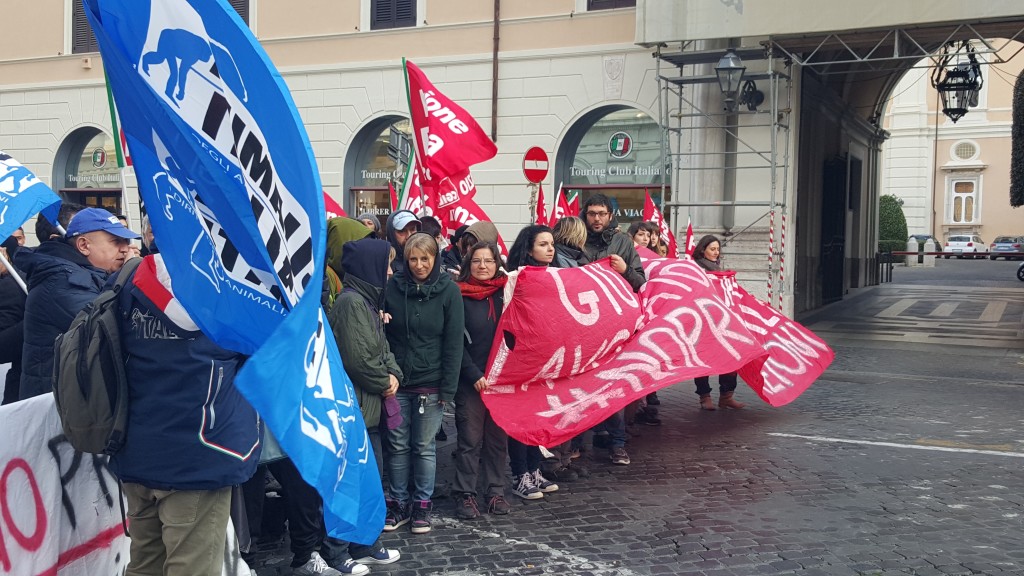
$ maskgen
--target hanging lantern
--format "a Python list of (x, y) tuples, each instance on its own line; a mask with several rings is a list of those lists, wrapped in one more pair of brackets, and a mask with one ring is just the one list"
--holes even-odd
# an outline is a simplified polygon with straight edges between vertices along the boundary
[(736, 110), (736, 96), (740, 89), (742, 79), (746, 69), (741, 60), (734, 50), (730, 48), (720, 60), (715, 68), (715, 70), (721, 90), (725, 97), (726, 108), (731, 111)]
[[(943, 54), (932, 76), (932, 84), (939, 94), (942, 104), (942, 112), (955, 123), (966, 114), (969, 108), (977, 106), (983, 79), (975, 51), (969, 42), (964, 41), (951, 53), (949, 49), (955, 43), (948, 43), (943, 49)], [(954, 57), (958, 62), (953, 64)]]

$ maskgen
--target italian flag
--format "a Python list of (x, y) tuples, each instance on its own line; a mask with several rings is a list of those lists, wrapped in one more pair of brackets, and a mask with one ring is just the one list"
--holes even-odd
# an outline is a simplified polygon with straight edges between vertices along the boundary
[(119, 128), (119, 119), (110, 86), (109, 80), (105, 74), (108, 104), (111, 120), (112, 130), (116, 137), (115, 149), (118, 167), (123, 168), (133, 165), (130, 155), (129, 155), (124, 132)]
[(617, 154), (624, 155), (629, 152), (630, 140), (628, 137), (620, 133), (614, 135), (610, 143), (611, 150)]

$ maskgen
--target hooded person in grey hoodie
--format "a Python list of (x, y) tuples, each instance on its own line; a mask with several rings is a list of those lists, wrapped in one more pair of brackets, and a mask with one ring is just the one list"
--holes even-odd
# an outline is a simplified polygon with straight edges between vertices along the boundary
[(386, 239), (395, 249), (397, 256), (392, 262), (391, 266), (393, 273), (398, 274), (405, 271), (404, 247), (407, 239), (420, 230), (421, 223), (413, 212), (408, 210), (398, 210), (389, 215), (386, 224)]

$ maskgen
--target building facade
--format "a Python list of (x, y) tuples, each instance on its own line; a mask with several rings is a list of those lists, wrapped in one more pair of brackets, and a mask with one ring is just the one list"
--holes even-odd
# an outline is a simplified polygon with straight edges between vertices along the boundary
[[(552, 160), (552, 168), (543, 183), (548, 199), (560, 184), (585, 196), (601, 191), (614, 198), (622, 224), (640, 219), (646, 189), (661, 197), (660, 132), (654, 119), (657, 90), (651, 51), (635, 44), (635, 2), (619, 0), (527, 0), (465, 3), (457, 0), (310, 0), (300, 8), (284, 0), (233, 0), (233, 4), (277, 66), (293, 96), (310, 139), (325, 190), (352, 215), (370, 211), (383, 218), (390, 212), (388, 185), (404, 175), (399, 149), (409, 132), (409, 112), (401, 64), (403, 56), (416, 63), (443, 92), (472, 113), (498, 144), (498, 157), (473, 168), (478, 202), (507, 237), (531, 219), (530, 189), (522, 171), (524, 151), (533, 146), (542, 147)], [(118, 170), (102, 63), (78, 2), (16, 0), (7, 12), (16, 32), (5, 36), (0, 57), (0, 145), (69, 200), (125, 213), (137, 224), (140, 212), (135, 178), (132, 169)]]
[[(989, 63), (981, 68), (984, 80), (976, 106), (955, 123), (942, 114), (937, 92), (930, 85), (930, 68), (910, 70), (896, 86), (885, 117), (884, 126), (890, 135), (885, 144), (883, 156), (883, 193), (892, 193), (904, 201), (903, 207), (910, 234), (930, 234), (941, 240), (953, 234), (977, 234), (988, 243), (1000, 236), (1024, 236), (1024, 220), (1021, 213), (1009, 208), (1009, 192), (1012, 100), (1013, 84), (1024, 69), (1024, 61), (1018, 58), (1002, 63)], [(1024, 48), (1022, 43), (993, 39), (992, 44), (1006, 45), (1003, 51), (1008, 56)]]

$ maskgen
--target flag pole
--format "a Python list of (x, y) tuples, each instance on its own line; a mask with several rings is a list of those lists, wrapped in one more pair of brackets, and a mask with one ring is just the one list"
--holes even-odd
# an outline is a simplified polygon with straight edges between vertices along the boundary
[(121, 146), (121, 134), (117, 117), (116, 109), (106, 70), (104, 70), (104, 76), (107, 95), (108, 106), (111, 120), (112, 132), (115, 143), (115, 153), (119, 171), (119, 175), (121, 187), (121, 206), (129, 228), (131, 228), (131, 211), (129, 211), (126, 190), (126, 180), (125, 161)]
[(0, 251), (0, 262), (14, 278), (16, 282), (27, 295), (28, 293), (27, 287), (24, 281), (17, 272), (5, 256), (4, 251)]

